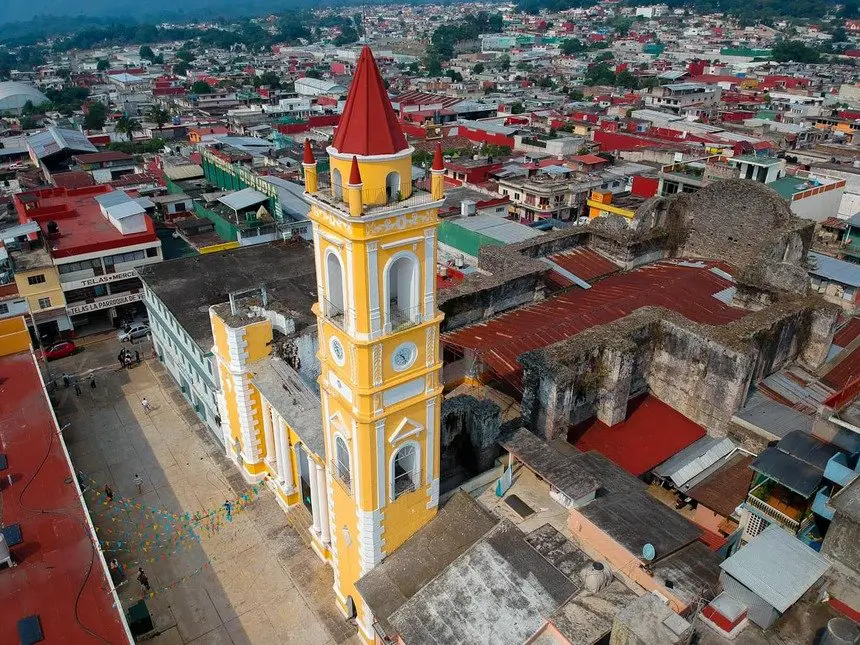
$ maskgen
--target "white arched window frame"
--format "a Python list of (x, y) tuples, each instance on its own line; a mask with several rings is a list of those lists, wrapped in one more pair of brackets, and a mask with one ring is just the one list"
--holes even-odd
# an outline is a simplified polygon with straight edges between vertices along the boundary
[(343, 182), (341, 173), (338, 168), (333, 168), (331, 173), (332, 187), (332, 193), (335, 198), (341, 199), (343, 195)]
[(324, 310), (327, 317), (334, 319), (338, 318), (342, 319), (345, 315), (346, 287), (343, 262), (339, 254), (335, 249), (330, 247), (326, 250), (324, 266), (325, 274), (325, 281)]
[(408, 441), (399, 446), (391, 456), (389, 466), (389, 496), (392, 501), (405, 494), (416, 490), (420, 487), (421, 475), (421, 445), (416, 441)]
[(413, 323), (421, 321), (420, 290), (420, 263), (418, 257), (413, 252), (404, 250), (396, 253), (388, 260), (383, 271), (384, 313), (384, 322), (386, 331), (390, 332), (399, 325), (408, 322)]
[(334, 434), (334, 446), (333, 475), (349, 490), (351, 490), (351, 457), (348, 442), (344, 436), (338, 432)]

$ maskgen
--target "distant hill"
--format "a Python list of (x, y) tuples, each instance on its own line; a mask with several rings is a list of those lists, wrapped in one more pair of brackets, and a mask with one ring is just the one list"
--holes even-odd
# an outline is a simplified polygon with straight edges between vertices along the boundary
[(0, 11), (0, 23), (29, 21), (39, 16), (86, 16), (106, 18), (130, 17), (137, 21), (204, 17), (225, 18), (254, 15), (282, 11), (295, 7), (319, 4), (310, 0), (183, 0), (179, 2), (173, 0), (89, 0), (0, 0), (3, 7)]

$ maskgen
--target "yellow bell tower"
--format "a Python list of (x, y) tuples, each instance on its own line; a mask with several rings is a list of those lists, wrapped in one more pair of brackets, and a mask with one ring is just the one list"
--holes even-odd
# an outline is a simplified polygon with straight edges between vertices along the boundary
[(335, 590), (344, 614), (356, 617), (363, 639), (374, 640), (373, 621), (354, 584), (435, 515), (439, 496), (439, 432), (441, 397), (439, 331), (442, 315), (436, 308), (436, 241), (438, 208), (444, 199), (441, 149), (437, 148), (428, 191), (418, 189), (412, 182), (412, 152), (398, 123), (371, 52), (366, 46), (362, 51), (340, 123), (329, 151), (331, 169), (329, 181), (320, 181), (311, 149), (306, 146), (304, 161), (306, 196), (311, 206), (319, 299), (315, 311), (318, 318), (321, 399), (329, 487), (329, 550), (335, 574)]

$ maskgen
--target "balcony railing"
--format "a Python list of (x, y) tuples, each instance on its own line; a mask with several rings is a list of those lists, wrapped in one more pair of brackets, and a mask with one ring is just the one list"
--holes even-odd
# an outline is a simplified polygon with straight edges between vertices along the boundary
[(391, 301), (388, 306), (387, 319), (387, 330), (391, 332), (399, 331), (421, 323), (422, 321), (422, 311), (420, 306), (404, 308), (398, 308), (396, 301)]
[(800, 522), (792, 518), (771, 506), (766, 502), (753, 495), (751, 491), (747, 498), (747, 504), (767, 517), (777, 522), (795, 534), (800, 526)]
[[(386, 187), (380, 188), (361, 188), (362, 212), (368, 214), (376, 214), (390, 210), (411, 208), (434, 202), (429, 186), (426, 181), (416, 181), (411, 183), (411, 191)], [(348, 196), (349, 190), (347, 186), (332, 186), (327, 176), (323, 175), (318, 178), (318, 190), (312, 194), (315, 198), (344, 210), (349, 210)]]
[(322, 299), (322, 306), (321, 310), (323, 317), (341, 330), (346, 331), (347, 319), (346, 312), (342, 305), (337, 305), (325, 299)]

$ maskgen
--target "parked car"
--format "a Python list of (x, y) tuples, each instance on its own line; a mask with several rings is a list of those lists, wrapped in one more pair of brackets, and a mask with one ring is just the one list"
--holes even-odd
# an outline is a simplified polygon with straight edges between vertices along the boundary
[(122, 328), (118, 333), (117, 339), (121, 342), (129, 342), (136, 339), (144, 337), (150, 333), (150, 328), (148, 324), (142, 323), (133, 323), (135, 324), (128, 325)]
[(72, 355), (78, 349), (73, 341), (63, 341), (50, 346), (44, 353), (47, 360), (53, 360), (63, 358)]

